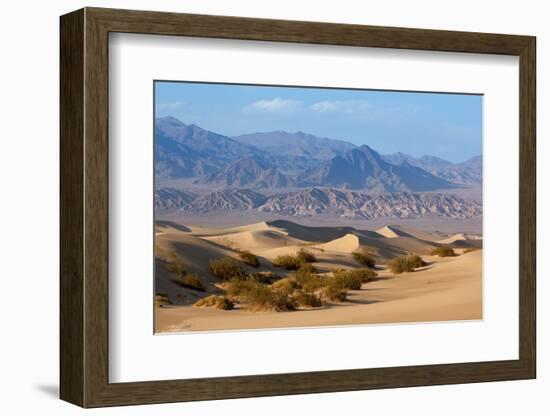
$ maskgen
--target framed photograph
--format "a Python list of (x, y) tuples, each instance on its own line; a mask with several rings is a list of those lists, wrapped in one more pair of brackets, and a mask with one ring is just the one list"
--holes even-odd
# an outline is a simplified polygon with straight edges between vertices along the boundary
[(536, 377), (535, 290), (535, 109), (535, 37), (91, 8), (84, 8), (61, 17), (61, 399), (85, 407), (92, 407), (526, 379)]

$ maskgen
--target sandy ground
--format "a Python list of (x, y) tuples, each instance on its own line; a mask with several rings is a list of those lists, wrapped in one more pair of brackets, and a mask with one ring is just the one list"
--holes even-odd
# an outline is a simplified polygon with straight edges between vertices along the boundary
[[(344, 225), (357, 228), (374, 230), (383, 227), (389, 223), (412, 227), (416, 229), (429, 231), (438, 230), (447, 234), (460, 232), (477, 233), (482, 232), (482, 217), (466, 219), (450, 219), (427, 215), (421, 218), (411, 218), (403, 219), (395, 218), (389, 219), (385, 217), (370, 220), (358, 219), (346, 219), (332, 215), (319, 214), (311, 217), (290, 217), (292, 221), (307, 226), (315, 226), (324, 225), (328, 227), (340, 226)], [(228, 211), (203, 214), (189, 214), (176, 209), (156, 212), (156, 218), (191, 225), (206, 225), (220, 227), (225, 227), (237, 225), (247, 225), (255, 222), (284, 220), (289, 220), (288, 216), (271, 214), (254, 210), (242, 211)]]
[[(457, 235), (443, 235), (439, 232), (430, 233), (400, 226), (385, 226), (375, 231), (359, 230), (348, 227), (308, 227), (285, 221), (277, 221), (269, 223), (263, 222), (225, 229), (185, 226), (168, 222), (156, 223), (156, 243), (162, 250), (175, 251), (190, 270), (200, 274), (207, 288), (206, 293), (181, 288), (173, 282), (172, 276), (157, 263), (155, 291), (168, 294), (173, 306), (155, 308), (156, 332), (233, 330), (263, 328), (330, 326), (338, 325), (482, 319), (482, 249), (452, 258), (431, 257), (427, 254), (442, 241), (454, 247), (459, 254), (466, 248), (481, 248), (481, 236), (463, 234)], [(412, 252), (422, 255), (429, 265), (414, 272), (394, 276), (382, 266), (375, 281), (364, 284), (361, 290), (350, 291), (348, 301), (312, 309), (289, 312), (249, 312), (244, 309), (225, 311), (209, 308), (197, 308), (189, 306), (199, 298), (220, 291), (215, 285), (218, 280), (207, 271), (208, 260), (226, 255), (237, 257), (237, 250), (250, 250), (260, 257), (262, 271), (272, 271), (283, 275), (282, 270), (271, 265), (271, 260), (281, 254), (294, 253), (303, 246), (314, 253), (318, 261), (314, 264), (321, 272), (341, 268), (349, 269), (358, 267), (350, 253), (361, 247), (368, 247), (376, 254), (377, 262), (381, 264), (394, 256)]]

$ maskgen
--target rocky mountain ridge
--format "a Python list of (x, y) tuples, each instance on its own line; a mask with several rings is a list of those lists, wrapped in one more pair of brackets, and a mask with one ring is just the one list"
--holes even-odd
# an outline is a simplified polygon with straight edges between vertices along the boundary
[(464, 199), (452, 194), (434, 193), (420, 193), (398, 192), (375, 195), (329, 188), (312, 188), (268, 196), (249, 190), (227, 190), (201, 194), (184, 191), (162, 189), (155, 193), (155, 209), (177, 209), (187, 213), (200, 214), (233, 211), (257, 210), (262, 212), (293, 217), (312, 216), (319, 214), (329, 214), (344, 218), (357, 219), (369, 219), (386, 217), (405, 218), (414, 218), (430, 215), (446, 218), (461, 219), (479, 217), (482, 213), (482, 204), (476, 201)]

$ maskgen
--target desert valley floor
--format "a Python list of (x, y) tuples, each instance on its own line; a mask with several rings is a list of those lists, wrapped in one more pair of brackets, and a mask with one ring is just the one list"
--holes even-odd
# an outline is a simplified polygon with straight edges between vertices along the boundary
[[(166, 303), (155, 303), (155, 333), (324, 326), (482, 319), (482, 240), (480, 236), (469, 234), (444, 234), (440, 232), (427, 232), (401, 226), (386, 226), (376, 230), (361, 230), (351, 227), (309, 227), (286, 221), (261, 222), (232, 228), (207, 228), (180, 224), (168, 221), (157, 221), (155, 229), (157, 250), (174, 253), (185, 264), (186, 270), (199, 274), (206, 291), (183, 288), (174, 281), (173, 274), (164, 268), (161, 259), (156, 259), (155, 292), (165, 297)], [(296, 253), (302, 247), (315, 254), (316, 260), (313, 264), (320, 274), (337, 269), (349, 270), (360, 267), (351, 254), (362, 247), (368, 248), (375, 257), (377, 276), (357, 290), (350, 290), (346, 301), (325, 303), (321, 306), (287, 312), (249, 312), (245, 305), (236, 304), (233, 311), (191, 306), (199, 299), (209, 295), (223, 293), (220, 282), (208, 269), (209, 260), (227, 256), (237, 259), (239, 252), (246, 250), (255, 254), (260, 259), (260, 267), (249, 271), (273, 272), (283, 278), (289, 273), (271, 263), (279, 255)], [(393, 274), (386, 265), (391, 258), (410, 253), (420, 254), (427, 265), (409, 273)], [(440, 246), (452, 247), (457, 255), (453, 257), (439, 257), (430, 255), (431, 250)]]

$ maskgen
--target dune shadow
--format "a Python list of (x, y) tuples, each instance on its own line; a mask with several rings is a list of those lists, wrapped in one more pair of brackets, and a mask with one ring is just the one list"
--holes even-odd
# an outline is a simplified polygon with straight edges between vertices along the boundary
[(331, 308), (336, 305), (328, 304), (326, 305), (319, 306), (317, 307), (305, 308), (301, 309), (297, 309), (293, 311), (289, 311), (289, 313), (304, 312), (310, 312), (324, 310), (331, 309)]
[(376, 300), (360, 299), (347, 299), (347, 304), (342, 304), (339, 306), (345, 306), (364, 305), (373, 304), (381, 302), (381, 301)]
[(180, 231), (185, 232), (191, 232), (191, 229), (181, 224), (166, 220), (156, 220), (154, 225), (169, 227), (171, 227)]
[(390, 276), (377, 276), (369, 278), (369, 279), (368, 283), (373, 282), (384, 281), (393, 279), (397, 276), (393, 276), (394, 275)]
[(277, 220), (266, 221), (267, 225), (277, 228), (283, 229), (287, 232), (288, 236), (301, 240), (319, 243), (325, 243), (344, 236), (357, 230), (355, 228), (348, 226), (336, 226), (332, 227), (326, 226), (305, 226), (287, 220), (279, 219)]

